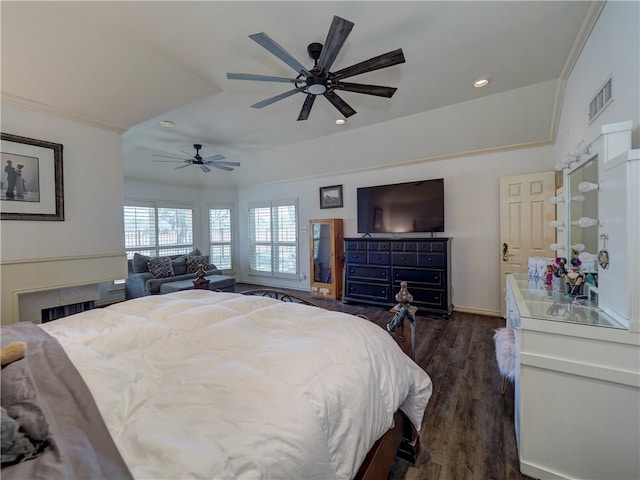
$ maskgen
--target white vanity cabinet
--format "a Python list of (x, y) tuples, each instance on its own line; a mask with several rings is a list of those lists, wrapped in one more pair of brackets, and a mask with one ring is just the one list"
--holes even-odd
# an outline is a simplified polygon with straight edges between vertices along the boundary
[(633, 332), (596, 307), (577, 305), (572, 297), (551, 290), (540, 280), (528, 279), (526, 275), (508, 274), (506, 292), (507, 326), (515, 330), (517, 371), (515, 382), (515, 425), (521, 472), (534, 478), (555, 479), (640, 479), (640, 334)]

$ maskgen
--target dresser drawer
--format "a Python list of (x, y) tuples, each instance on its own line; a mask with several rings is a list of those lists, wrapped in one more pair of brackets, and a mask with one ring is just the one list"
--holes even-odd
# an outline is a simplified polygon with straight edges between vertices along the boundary
[(413, 267), (417, 266), (417, 254), (412, 252), (392, 252), (392, 265), (397, 266), (406, 266)]
[(389, 251), (390, 249), (390, 243), (387, 241), (383, 241), (377, 242), (378, 241), (373, 241), (368, 243), (368, 250), (383, 251)]
[(390, 256), (389, 252), (371, 251), (367, 255), (368, 259), (368, 263), (372, 265), (384, 265), (388, 266), (390, 261)]
[(415, 241), (396, 241), (392, 243), (392, 250), (395, 251), (399, 251), (412, 252), (416, 251), (417, 245)]
[(364, 265), (357, 265), (349, 264), (346, 268), (346, 276), (347, 280), (357, 279), (366, 280), (370, 280), (388, 282), (390, 277), (389, 269), (390, 268)]
[(390, 288), (386, 285), (347, 281), (346, 296), (356, 299), (360, 299), (372, 301), (384, 302), (386, 303), (390, 301)]
[(345, 250), (350, 251), (363, 250), (367, 250), (367, 242), (355, 240), (346, 240), (345, 243)]
[(436, 270), (410, 269), (398, 268), (394, 268), (392, 275), (395, 286), (394, 289), (400, 289), (400, 281), (407, 281), (409, 289), (411, 292), (413, 287), (417, 284), (424, 287), (442, 288), (445, 286), (444, 279), (444, 272)]
[(366, 251), (353, 251), (351, 250), (346, 252), (346, 263), (368, 264), (367, 263), (368, 260)]
[(449, 307), (446, 303), (446, 293), (442, 290), (434, 290), (412, 287), (408, 289), (413, 296), (413, 303), (423, 307), (439, 309), (446, 309)]
[(443, 253), (417, 253), (417, 266), (422, 267), (443, 268), (445, 264), (445, 258)]

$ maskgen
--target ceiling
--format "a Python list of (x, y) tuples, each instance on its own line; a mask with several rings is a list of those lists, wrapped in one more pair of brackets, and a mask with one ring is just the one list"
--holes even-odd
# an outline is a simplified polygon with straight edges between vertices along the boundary
[[(360, 1), (322, 2), (300, 1), (261, 1), (19, 2), (1, 1), (2, 28), (2, 100), (44, 110), (124, 134), (125, 178), (199, 187), (235, 187), (253, 185), (267, 178), (266, 171), (277, 171), (280, 179), (333, 174), (350, 169), (348, 163), (337, 154), (312, 167), (296, 154), (297, 169), (278, 162), (300, 146), (330, 145), (334, 139), (359, 138), (362, 127), (397, 124), (400, 119), (432, 112), (443, 112), (469, 102), (495, 99), (506, 93), (517, 103), (517, 95), (532, 95), (526, 87), (566, 77), (601, 6), (601, 2), (519, 1), (510, 2)], [(296, 76), (291, 68), (248, 37), (263, 31), (309, 69), (314, 66), (305, 49), (310, 42), (324, 42), (334, 14), (356, 23), (333, 65), (333, 71), (402, 47), (406, 63), (349, 78), (351, 82), (398, 87), (392, 99), (341, 91), (339, 95), (358, 112), (341, 127), (334, 123), (340, 114), (325, 98), (317, 98), (308, 121), (296, 121), (305, 97), (300, 93), (261, 109), (252, 109), (250, 105), (293, 88), (283, 83), (228, 80), (225, 73), (232, 72), (289, 77)], [(195, 166), (176, 170), (173, 163), (156, 163), (154, 154), (185, 156), (180, 152), (193, 152), (193, 143), (203, 144), (202, 156), (218, 154), (242, 164), (231, 173), (216, 169), (206, 174)], [(560, 96), (554, 96), (553, 114), (525, 112), (530, 118), (496, 139), (495, 147), (510, 145), (514, 137), (521, 144), (540, 142), (540, 136), (527, 138), (535, 121), (549, 134), (544, 141), (552, 141)], [(463, 146), (450, 134), (435, 153), (426, 148), (397, 157), (403, 162), (432, 156), (485, 149), (485, 145), (471, 141)], [(480, 77), (492, 78), (487, 88), (474, 89), (471, 84)], [(160, 120), (173, 120), (174, 128), (161, 127)]]

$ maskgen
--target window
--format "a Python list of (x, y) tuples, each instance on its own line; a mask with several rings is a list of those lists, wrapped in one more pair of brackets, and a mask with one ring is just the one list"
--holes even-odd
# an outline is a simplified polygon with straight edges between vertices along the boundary
[(249, 231), (250, 263), (249, 273), (259, 275), (268, 275), (280, 277), (293, 278), (297, 277), (298, 270), (297, 221), (297, 201), (293, 200), (262, 202), (249, 204)]
[(209, 232), (210, 254), (211, 263), (215, 264), (220, 270), (233, 270), (232, 257), (233, 259), (232, 226), (232, 208), (228, 205), (219, 205), (209, 207)]
[(134, 253), (150, 256), (162, 256), (188, 253), (193, 250), (193, 209), (191, 205), (150, 202), (129, 202), (124, 208), (125, 246), (128, 259), (133, 258)]

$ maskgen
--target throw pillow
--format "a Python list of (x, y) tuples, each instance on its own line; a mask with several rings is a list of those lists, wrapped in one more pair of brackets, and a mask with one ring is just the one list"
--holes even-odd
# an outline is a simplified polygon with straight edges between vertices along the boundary
[(171, 258), (167, 256), (165, 257), (156, 257), (148, 259), (148, 267), (149, 271), (154, 277), (159, 278), (163, 278), (175, 276), (174, 272), (171, 259)]
[(188, 256), (187, 254), (172, 258), (172, 264), (175, 275), (182, 275), (187, 273), (187, 267), (186, 263)]
[(188, 256), (186, 261), (187, 267), (187, 273), (196, 273), (198, 269), (198, 265), (201, 264), (204, 266), (205, 270), (207, 270), (209, 265), (209, 256), (208, 255), (204, 256)]
[(132, 269), (133, 273), (138, 273), (149, 272), (147, 263), (151, 257), (139, 254), (140, 253), (134, 253), (134, 256), (132, 260)]

